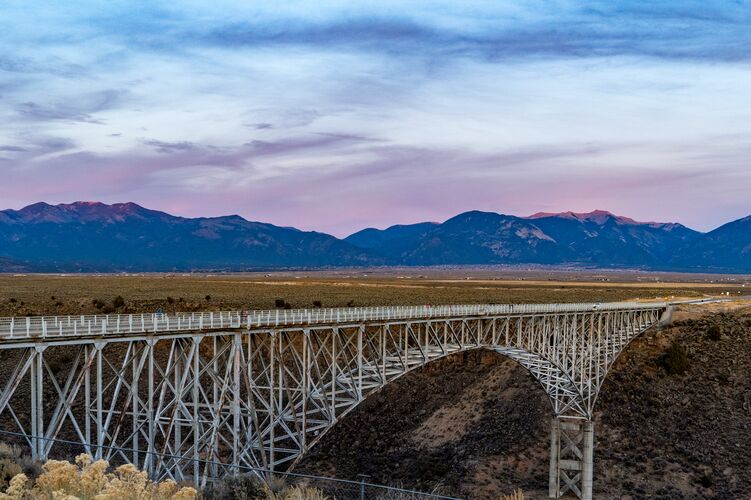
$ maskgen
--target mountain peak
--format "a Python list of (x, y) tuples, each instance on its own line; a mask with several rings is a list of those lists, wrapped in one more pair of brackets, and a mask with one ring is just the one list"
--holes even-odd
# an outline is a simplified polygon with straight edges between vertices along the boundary
[(75, 211), (86, 211), (97, 210), (109, 212), (128, 212), (146, 210), (146, 209), (135, 203), (131, 202), (108, 204), (96, 201), (77, 201), (69, 204), (59, 204), (57, 207), (68, 210)]
[(508, 216), (508, 215), (495, 212), (476, 210), (471, 210), (459, 214), (445, 221), (444, 224), (458, 222), (464, 222), (472, 220), (493, 221), (515, 216)]
[(61, 206), (75, 206), (88, 207), (97, 206), (95, 207), (104, 206), (108, 206), (104, 204), (104, 203), (96, 201), (77, 201), (70, 204), (61, 204)]
[(619, 224), (626, 225), (654, 225), (662, 223), (650, 222), (640, 222), (628, 217), (616, 215), (611, 212), (604, 210), (598, 209), (585, 213), (569, 211), (557, 213), (539, 212), (525, 218), (528, 219), (537, 219), (553, 217), (574, 220), (582, 222), (592, 222), (601, 225), (611, 220)]
[(11, 210), (5, 211), (6, 215), (13, 214), (23, 222), (40, 223), (62, 223), (81, 222), (97, 220), (109, 221), (116, 220), (122, 220), (131, 217), (165, 216), (162, 212), (151, 211), (132, 202), (122, 203), (117, 203), (110, 205), (95, 201), (77, 201), (72, 203), (52, 205), (42, 202), (29, 205), (17, 211)]
[(8, 211), (17, 213), (23, 221), (50, 222), (63, 222), (66, 218), (64, 214), (61, 211), (59, 206), (54, 206), (44, 202), (39, 202), (27, 206), (17, 211)]

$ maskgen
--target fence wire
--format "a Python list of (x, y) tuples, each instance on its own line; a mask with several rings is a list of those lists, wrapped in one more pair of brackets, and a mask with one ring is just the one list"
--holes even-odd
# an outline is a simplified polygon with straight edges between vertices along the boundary
[[(151, 455), (153, 459), (194, 464), (200, 476), (189, 478), (196, 488), (217, 487), (227, 478), (234, 477), (253, 476), (262, 480), (273, 490), (281, 485), (314, 488), (322, 492), (327, 499), (336, 500), (461, 500), (455, 497), (440, 494), (437, 490), (432, 492), (424, 492), (393, 486), (382, 485), (369, 482), (367, 476), (361, 476), (359, 480), (351, 480), (280, 471), (275, 471), (184, 456), (119, 447), (90, 444), (90, 450), (110, 450), (119, 452), (119, 456), (135, 452), (142, 455)], [(81, 443), (57, 438), (37, 437), (32, 439), (53, 442), (64, 445), (69, 459), (78, 454), (85, 452)], [(28, 436), (21, 433), (0, 429), (0, 436), (9, 436), (8, 444), (19, 445), (28, 444)], [(169, 479), (165, 478), (151, 478), (157, 480)]]

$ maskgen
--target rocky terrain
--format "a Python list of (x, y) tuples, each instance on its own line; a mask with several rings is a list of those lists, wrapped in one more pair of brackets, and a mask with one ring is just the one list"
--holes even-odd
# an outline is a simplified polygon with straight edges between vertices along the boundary
[[(595, 495), (599, 498), (637, 499), (642, 498), (751, 498), (751, 366), (751, 310), (736, 310), (690, 310), (677, 313), (673, 327), (644, 334), (618, 359), (603, 388), (597, 410), (595, 448)], [(548, 428), (552, 412), (546, 398), (532, 377), (514, 363), (496, 354), (478, 352), (458, 355), (403, 377), (366, 401), (329, 432), (298, 467), (298, 471), (349, 477), (366, 474), (376, 481), (473, 498), (495, 498), (520, 486), (530, 499), (546, 497)], [(683, 355), (681, 364), (666, 362), (666, 356), (670, 349)]]

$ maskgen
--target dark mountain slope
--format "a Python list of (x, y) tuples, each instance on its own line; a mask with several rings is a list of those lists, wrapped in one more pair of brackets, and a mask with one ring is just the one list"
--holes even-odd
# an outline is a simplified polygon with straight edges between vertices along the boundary
[(644, 223), (598, 210), (584, 214), (577, 214), (570, 212), (559, 214), (536, 214), (530, 218), (547, 234), (567, 250), (570, 261), (606, 267), (616, 266), (657, 267), (665, 264), (674, 250), (688, 242), (694, 240), (702, 234), (677, 223)]
[(381, 231), (370, 229), (350, 236), (347, 241), (408, 265), (465, 264), (508, 264), (525, 263), (548, 264), (575, 264), (603, 267), (646, 267), (655, 268), (664, 267), (675, 250), (700, 237), (700, 233), (675, 223), (643, 223), (602, 211), (579, 214), (569, 212), (558, 214), (537, 214), (528, 218), (474, 211), (461, 214), (441, 224), (419, 224), (408, 226), (397, 226)]
[(686, 244), (676, 253), (671, 262), (678, 267), (693, 268), (700, 268), (709, 271), (718, 271), (751, 272), (751, 216), (726, 224)]
[(439, 223), (431, 222), (425, 222), (408, 225), (395, 225), (383, 230), (372, 228), (363, 229), (343, 239), (353, 245), (365, 249), (374, 250), (384, 255), (397, 256), (410, 247), (415, 238), (419, 238), (431, 230), (439, 226)]
[(0, 273), (13, 273), (24, 272), (28, 270), (26, 267), (11, 260), (4, 257), (0, 257)]
[(413, 265), (522, 263), (526, 262), (545, 263), (559, 263), (561, 256), (556, 242), (537, 227), (534, 223), (518, 217), (487, 212), (473, 211), (464, 213), (450, 219), (431, 230), (420, 235), (412, 241), (409, 247), (404, 249), (398, 257), (403, 263)]
[(188, 219), (146, 209), (132, 203), (110, 205), (77, 202), (72, 204), (53, 206), (41, 203), (18, 210), (0, 211), (0, 255), (37, 270), (62, 271), (101, 271), (124, 270), (154, 271), (198, 269), (241, 269), (259, 267), (358, 265), (381, 263), (364, 251), (326, 234), (279, 227), (269, 224), (248, 221), (238, 216)]
[(639, 222), (600, 210), (588, 213), (542, 213), (524, 217), (477, 211), (462, 213), (442, 223), (429, 222), (391, 227), (385, 230), (365, 229), (341, 240), (329, 235), (249, 221), (236, 215), (210, 218), (186, 218), (144, 208), (132, 203), (108, 205), (100, 203), (79, 202), (54, 206), (39, 202), (20, 210), (0, 210), (0, 272), (234, 270), (293, 267), (404, 265), (410, 266), (528, 264), (732, 272), (751, 272), (751, 217), (735, 221), (704, 235), (676, 223)]

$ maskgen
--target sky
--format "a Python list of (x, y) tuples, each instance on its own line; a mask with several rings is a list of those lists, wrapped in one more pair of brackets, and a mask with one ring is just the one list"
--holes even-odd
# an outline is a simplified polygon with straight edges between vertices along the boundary
[(0, 208), (20, 208), (33, 202), (127, 201), (185, 216), (241, 215), (245, 218), (344, 236), (361, 228), (444, 219), (472, 209), (512, 214), (603, 209), (641, 220), (676, 221), (703, 231), (751, 214), (751, 1), (588, 2), (584, 1), (287, 1), (47, 1), (5, 0), (0, 5)]

